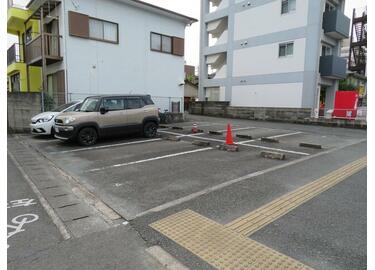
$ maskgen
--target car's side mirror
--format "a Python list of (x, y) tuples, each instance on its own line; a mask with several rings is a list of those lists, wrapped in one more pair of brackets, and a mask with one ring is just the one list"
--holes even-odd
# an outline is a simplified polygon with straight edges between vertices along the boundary
[(108, 110), (104, 107), (100, 107), (100, 113), (103, 114), (107, 113)]

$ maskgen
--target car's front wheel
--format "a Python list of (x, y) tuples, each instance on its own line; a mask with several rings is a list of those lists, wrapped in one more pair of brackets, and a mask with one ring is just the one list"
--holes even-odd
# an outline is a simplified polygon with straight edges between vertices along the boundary
[(96, 131), (94, 128), (88, 127), (80, 130), (78, 134), (78, 143), (81, 145), (86, 146), (90, 146), (95, 144), (97, 140), (98, 136)]
[(144, 125), (143, 132), (143, 133), (146, 138), (151, 138), (156, 137), (157, 133), (157, 124), (153, 122), (148, 122)]

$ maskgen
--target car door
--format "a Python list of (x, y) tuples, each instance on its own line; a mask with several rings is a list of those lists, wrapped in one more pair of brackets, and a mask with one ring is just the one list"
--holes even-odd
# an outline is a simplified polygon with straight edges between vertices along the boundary
[(144, 114), (143, 110), (145, 105), (143, 101), (140, 97), (126, 97), (125, 100), (125, 110), (127, 125), (130, 132), (140, 130), (142, 129)]
[(110, 97), (108, 98), (103, 98), (101, 106), (106, 109), (106, 113), (103, 114), (99, 113), (99, 121), (98, 121), (102, 136), (103, 135), (115, 135), (119, 134), (124, 133), (125, 128), (126, 124), (126, 118), (124, 108), (125, 108), (124, 101), (123, 97)]

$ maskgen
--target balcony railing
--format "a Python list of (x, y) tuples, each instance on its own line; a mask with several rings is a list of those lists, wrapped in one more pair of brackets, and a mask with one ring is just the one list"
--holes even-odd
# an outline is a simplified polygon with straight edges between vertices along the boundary
[(346, 59), (344, 58), (332, 55), (328, 55), (330, 56), (321, 56), (320, 59), (320, 68), (319, 66), (320, 74), (321, 76), (333, 79), (345, 79), (346, 77)]
[[(45, 55), (47, 65), (63, 60), (60, 53), (60, 40), (61, 36), (47, 33), (44, 33), (44, 57)], [(39, 35), (28, 43), (26, 45), (26, 63), (29, 65), (42, 66), (42, 35)]]
[(339, 10), (331, 10), (333, 11), (328, 11), (324, 12), (323, 19), (323, 25), (324, 33), (332, 38), (340, 40), (349, 37), (350, 23), (350, 19), (346, 16)]
[(17, 43), (14, 43), (7, 51), (7, 64), (8, 66), (14, 63), (24, 62), (23, 55), (22, 57), (21, 51), (23, 47), (23, 46)]

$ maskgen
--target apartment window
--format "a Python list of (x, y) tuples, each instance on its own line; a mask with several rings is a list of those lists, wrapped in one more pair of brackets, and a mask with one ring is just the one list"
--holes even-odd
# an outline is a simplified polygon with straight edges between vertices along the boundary
[(294, 43), (292, 42), (288, 42), (290, 43), (284, 43), (279, 45), (279, 57), (293, 56), (291, 55), (293, 55), (294, 47)]
[(90, 17), (89, 20), (89, 38), (90, 38), (102, 41), (106, 41), (116, 43), (118, 43), (118, 24)]
[(332, 55), (332, 49), (331, 47), (326, 45), (322, 45), (322, 56), (327, 56)]
[(162, 51), (168, 53), (172, 53), (172, 38), (168, 36), (162, 36)]
[(335, 8), (335, 5), (329, 2), (326, 2), (325, 7), (325, 11), (329, 12), (330, 11), (335, 10), (336, 6)]
[(296, 8), (296, 0), (281, 0), (281, 14), (286, 14), (290, 12), (290, 11), (294, 11)]
[(172, 53), (172, 37), (160, 34), (155, 33), (151, 33), (151, 49), (157, 51), (168, 53)]
[(184, 39), (176, 37), (169, 36), (152, 32), (150, 38), (150, 46), (152, 51), (155, 51), (162, 52), (179, 56), (184, 56)]
[(151, 49), (157, 51), (161, 51), (162, 45), (161, 39), (162, 35), (154, 33), (151, 33)]

